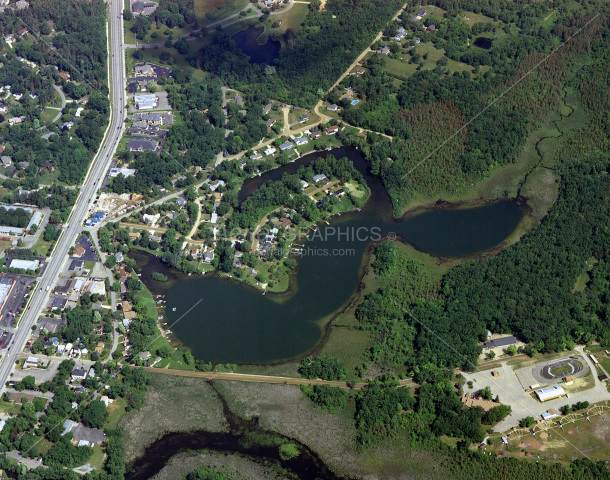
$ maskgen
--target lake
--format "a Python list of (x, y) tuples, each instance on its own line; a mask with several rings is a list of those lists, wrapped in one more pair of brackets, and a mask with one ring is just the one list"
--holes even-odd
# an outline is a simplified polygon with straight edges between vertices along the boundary
[(257, 44), (257, 38), (264, 32), (264, 27), (260, 26), (251, 26), (237, 33), (231, 37), (242, 51), (242, 52), (250, 57), (249, 62), (255, 64), (266, 64), (273, 65), (275, 59), (279, 56), (281, 45), (282, 44), (269, 40), (263, 45)]
[[(236, 281), (230, 281), (213, 274), (195, 278), (180, 276), (171, 286), (150, 280), (151, 272), (167, 270), (156, 257), (140, 253), (134, 253), (140, 271), (153, 293), (165, 293), (168, 307), (166, 312), (171, 329), (179, 339), (190, 347), (195, 357), (207, 361), (226, 363), (269, 363), (303, 355), (317, 344), (322, 334), (320, 320), (327, 318), (346, 304), (357, 288), (365, 252), (372, 242), (386, 236), (407, 241), (419, 250), (441, 257), (462, 257), (476, 254), (498, 246), (512, 233), (524, 216), (524, 211), (515, 202), (502, 201), (473, 208), (438, 208), (400, 219), (393, 218), (390, 200), (380, 180), (369, 173), (362, 155), (356, 149), (343, 148), (330, 151), (337, 159), (347, 155), (363, 174), (371, 190), (371, 197), (362, 210), (334, 217), (328, 225), (322, 224), (308, 236), (293, 284), (296, 291), (279, 294), (262, 295), (260, 291)], [(264, 182), (276, 180), (284, 173), (294, 173), (299, 167), (328, 152), (316, 152), (278, 169), (246, 181), (240, 195), (242, 200)]]

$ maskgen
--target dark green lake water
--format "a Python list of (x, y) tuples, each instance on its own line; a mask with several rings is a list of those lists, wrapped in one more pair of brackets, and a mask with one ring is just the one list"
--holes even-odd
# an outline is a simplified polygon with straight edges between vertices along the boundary
[[(258, 290), (212, 275), (194, 278), (179, 278), (169, 288), (150, 279), (152, 271), (166, 271), (155, 257), (137, 254), (143, 279), (155, 293), (166, 294), (168, 321), (177, 337), (191, 348), (195, 357), (207, 361), (226, 363), (268, 363), (301, 355), (312, 349), (320, 339), (322, 331), (318, 321), (342, 308), (348, 301), (358, 285), (364, 254), (371, 242), (387, 236), (405, 240), (420, 250), (442, 257), (461, 257), (475, 254), (496, 247), (511, 234), (523, 217), (524, 211), (514, 202), (504, 201), (469, 209), (439, 208), (402, 220), (393, 219), (389, 199), (378, 179), (368, 174), (359, 152), (351, 149), (339, 149), (331, 152), (338, 158), (348, 155), (364, 175), (371, 189), (371, 198), (363, 210), (337, 217), (310, 234), (299, 263), (294, 293), (281, 295), (268, 294), (264, 296)], [(275, 179), (285, 171), (292, 172), (321, 153), (302, 158), (287, 167), (256, 178), (244, 185), (244, 192), (252, 191), (262, 182)]]

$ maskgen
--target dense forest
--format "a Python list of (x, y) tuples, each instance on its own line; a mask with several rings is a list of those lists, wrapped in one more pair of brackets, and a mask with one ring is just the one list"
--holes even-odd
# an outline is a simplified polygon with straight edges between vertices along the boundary
[[(70, 0), (66, 2), (33, 0), (27, 9), (6, 11), (0, 18), (0, 31), (3, 35), (15, 32), (25, 26), (29, 29), (29, 34), (18, 38), (2, 60), (3, 66), (0, 70), (0, 83), (11, 86), (12, 94), (24, 94), (20, 100), (13, 100), (8, 104), (10, 116), (25, 116), (25, 121), (10, 128), (4, 123), (0, 128), (0, 141), (15, 164), (26, 161), (30, 166), (18, 169), (15, 177), (4, 181), (2, 185), (12, 190), (21, 187), (26, 190), (35, 190), (38, 186), (38, 175), (44, 173), (39, 168), (48, 161), (51, 165), (50, 169), (59, 171), (58, 179), (68, 184), (76, 184), (81, 182), (91, 159), (101, 140), (108, 120), (109, 108), (106, 81), (106, 59), (105, 6), (101, 0), (90, 1)], [(56, 95), (53, 84), (65, 86), (67, 95), (78, 98), (89, 94), (88, 101), (75, 129), (63, 131), (53, 124), (48, 124), (47, 129), (39, 130), (44, 126), (42, 111)], [(17, 54), (39, 65), (38, 72), (16, 59)], [(59, 77), (59, 71), (68, 72), (76, 83), (66, 82)], [(60, 117), (63, 122), (74, 120), (67, 106)], [(40, 137), (46, 132), (53, 134), (47, 140)]]
[(326, 9), (322, 11), (311, 9), (298, 33), (289, 28), (283, 38), (284, 45), (274, 66), (249, 64), (247, 56), (242, 53), (231, 38), (222, 33), (216, 34), (214, 41), (199, 52), (197, 60), (201, 68), (218, 74), (224, 83), (262, 97), (273, 98), (292, 104), (311, 107), (351, 63), (356, 55), (367, 47), (386, 22), (398, 11), (402, 4), (400, 0), (329, 0), (326, 4)]
[[(552, 28), (533, 28), (549, 10), (544, 6), (520, 9), (520, 21), (515, 24), (522, 34), (503, 36), (489, 51), (469, 48), (460, 56), (451, 49), (460, 42), (451, 36), (463, 30), (463, 37), (473, 38), (482, 27), (470, 27), (458, 16), (472, 5), (467, 2), (452, 2), (449, 14), (440, 21), (439, 30), (432, 32), (416, 31), (422, 42), (429, 41), (448, 55), (431, 70), (422, 70), (419, 55), (410, 53), (413, 63), (419, 63), (416, 72), (396, 86), (393, 77), (384, 70), (386, 58), (374, 57), (367, 63), (368, 71), (364, 77), (347, 76), (338, 90), (329, 93), (327, 100), (342, 105), (341, 115), (347, 122), (393, 136), (392, 142), (379, 137), (374, 143), (356, 139), (352, 142), (365, 150), (372, 165), (373, 171), (381, 176), (398, 213), (414, 196), (440, 193), (458, 193), (499, 166), (514, 162), (529, 132), (536, 127), (557, 104), (560, 90), (571, 70), (570, 66), (576, 55), (588, 53), (601, 36), (602, 21), (594, 15), (560, 8), (562, 21)], [(491, 69), (482, 74), (474, 75), (467, 71), (451, 73), (446, 66), (448, 57), (473, 65), (476, 74), (480, 65), (489, 65)], [(350, 86), (366, 101), (354, 107), (347, 101), (337, 102), (342, 89)], [(548, 58), (544, 57), (560, 42), (576, 34), (573, 39)], [(475, 9), (494, 18), (493, 7)], [(408, 28), (415, 28), (408, 19), (401, 21)], [(479, 57), (465, 58), (474, 51)], [(418, 169), (424, 159), (426, 168)], [(529, 75), (535, 66), (537, 74)], [(511, 10), (517, 3), (501, 2), (512, 5)], [(418, 174), (409, 175), (416, 169)]]
[(26, 27), (36, 39), (34, 42), (22, 42), (17, 44), (17, 50), (20, 55), (38, 64), (55, 66), (61, 71), (68, 72), (77, 81), (84, 81), (105, 94), (108, 92), (106, 84), (106, 52), (105, 5), (102, 0), (31, 0), (27, 9), (7, 11), (0, 17), (0, 34), (4, 36)]

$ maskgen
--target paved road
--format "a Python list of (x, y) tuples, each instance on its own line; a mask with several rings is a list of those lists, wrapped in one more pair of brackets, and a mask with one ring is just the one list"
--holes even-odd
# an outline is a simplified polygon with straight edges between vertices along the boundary
[[(272, 376), (248, 374), (230, 373), (193, 371), (170, 369), (165, 369), (150, 367), (145, 367), (145, 369), (151, 372), (160, 374), (200, 378), (252, 382), (259, 383), (278, 384), (301, 385), (307, 385), (322, 384), (340, 388), (361, 389), (368, 384), (365, 383), (358, 383), (350, 385), (342, 381), (332, 381), (317, 379), (298, 378), (277, 376)], [(410, 379), (406, 379), (399, 382), (399, 386), (411, 386), (416, 384)]]
[(61, 88), (54, 84), (54, 88), (60, 96), (61, 98), (61, 107), (58, 113), (54, 119), (53, 118), (53, 123), (57, 122), (61, 116), (62, 115), (62, 111), (66, 104), (67, 103), (66, 98)]
[(109, 80), (112, 97), (111, 120), (105, 137), (90, 167), (88, 174), (72, 211), (71, 217), (55, 247), (54, 251), (49, 260), (47, 267), (39, 281), (38, 287), (31, 297), (28, 308), (22, 318), (14, 339), (0, 365), (0, 391), (1, 393), (13, 367), (18, 354), (22, 351), (41, 310), (45, 309), (49, 298), (48, 292), (56, 280), (68, 252), (83, 228), (82, 224), (95, 197), (100, 182), (110, 165), (111, 159), (122, 134), (125, 101), (125, 66), (122, 45), (123, 39), (122, 0), (109, 0), (108, 7), (110, 43), (109, 61), (110, 65)]

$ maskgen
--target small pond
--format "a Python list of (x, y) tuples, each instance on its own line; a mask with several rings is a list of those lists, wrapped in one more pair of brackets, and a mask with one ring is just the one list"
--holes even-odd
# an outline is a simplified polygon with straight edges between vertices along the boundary
[(477, 37), (474, 42), (474, 46), (484, 49), (489, 50), (492, 46), (493, 40), (489, 38), (483, 37)]
[(274, 60), (279, 56), (281, 45), (280, 43), (269, 40), (263, 45), (257, 44), (257, 38), (264, 32), (264, 27), (260, 26), (251, 26), (231, 36), (243, 53), (250, 57), (250, 63), (257, 64), (267, 64), (272, 65)]

